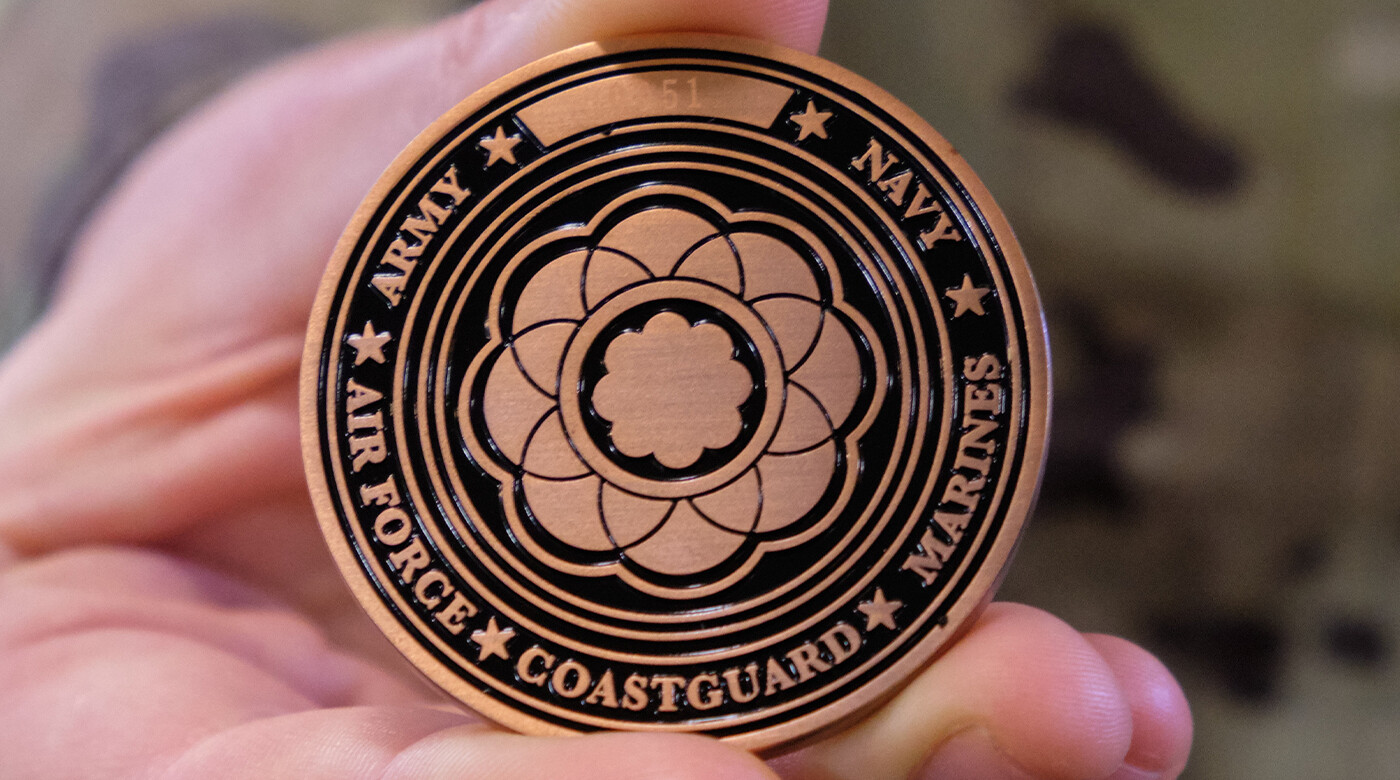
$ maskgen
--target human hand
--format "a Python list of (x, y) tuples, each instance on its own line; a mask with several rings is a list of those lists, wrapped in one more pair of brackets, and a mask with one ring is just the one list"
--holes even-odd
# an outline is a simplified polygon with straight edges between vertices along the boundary
[(299, 453), (296, 384), (307, 312), (336, 236), (383, 166), (424, 126), (476, 87), (546, 53), (586, 40), (649, 31), (708, 29), (815, 50), (824, 17), (824, 3), (794, 0), (649, 3), (644, 0), (493, 0), (423, 31), (356, 39), (282, 63), (240, 85), (162, 137), (128, 172), (76, 243), (51, 309), (0, 367), (0, 757), (0, 777), (194, 777), (771, 778), (774, 770), (789, 778), (1172, 777), (1182, 769), (1190, 739), (1190, 715), (1171, 675), (1147, 653), (1119, 639), (1081, 635), (1049, 615), (1026, 607), (994, 604), (959, 643), (863, 724), (765, 766), (743, 752), (703, 737), (644, 733), (543, 739), (505, 734), (425, 691), (352, 601), (320, 538), (306, 492)]

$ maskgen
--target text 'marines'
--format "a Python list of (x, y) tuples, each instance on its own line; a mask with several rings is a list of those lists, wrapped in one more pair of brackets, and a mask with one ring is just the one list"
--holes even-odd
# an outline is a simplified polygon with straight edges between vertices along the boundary
[(1047, 356), (1037, 300), (1014, 237), (979, 182), (940, 136), (885, 93), (825, 61), (775, 47), (716, 36), (670, 36), (589, 44), (545, 59), (488, 86), (438, 121), (396, 160), (357, 212), (329, 268), (313, 315), (302, 379), (306, 466), (323, 529), (345, 577), (375, 621), (425, 674), (462, 701), (508, 727), (538, 733), (623, 729), (698, 731), (766, 751), (788, 745), (870, 710), (935, 657), (989, 598), (1015, 545), (1038, 482), (1048, 409)]

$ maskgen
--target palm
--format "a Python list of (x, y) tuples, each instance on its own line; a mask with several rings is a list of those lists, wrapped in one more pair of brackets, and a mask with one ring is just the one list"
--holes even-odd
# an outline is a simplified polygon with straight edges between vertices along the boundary
[[(167, 137), (135, 166), (75, 249), (55, 310), (17, 351), (0, 380), (16, 409), (27, 410), (4, 491), (49, 509), (9, 520), (11, 542), (26, 553), (94, 540), (155, 545), (260, 584), (326, 622), (353, 615), (315, 534), (300, 473), (294, 389), (307, 313), (321, 267), (357, 198), (412, 130), (354, 122), (343, 104), (310, 110), (291, 88), (307, 68), (343, 68), (359, 46), (318, 55), (299, 69), (275, 71), (225, 97)], [(19, 442), (37, 440), (49, 451), (19, 450)], [(83, 493), (71, 491), (75, 474), (82, 474)], [(68, 464), (61, 474), (47, 466), (56, 461)]]
[[(466, 772), (470, 776), (639, 776), (664, 763), (683, 776), (738, 777), (764, 771), (748, 757), (699, 738), (620, 735), (567, 743), (494, 734), (462, 714), (426, 707), (427, 690), (399, 680), (404, 666), (350, 600), (316, 530), (302, 476), (295, 389), (309, 304), (338, 234), (382, 166), (423, 126), (476, 85), (562, 44), (624, 32), (694, 26), (749, 34), (811, 48), (820, 30), (821, 3), (742, 3), (676, 10), (626, 1), (566, 4), (537, 20), (500, 0), (422, 34), (341, 45), (271, 70), (216, 102), (163, 139), (129, 173), (76, 246), (59, 297), (46, 317), (0, 367), (0, 406), (8, 425), (0, 446), (0, 550), (28, 560), (0, 571), (0, 753), (18, 761), (21, 776), (111, 776), (169, 769), (177, 776), (356, 776)], [(788, 762), (788, 773), (821, 770), (868, 777), (872, 766), (902, 774), (951, 732), (979, 722), (1021, 761), (1087, 776), (1107, 776), (1129, 751), (1157, 750), (1162, 768), (1179, 764), (1190, 728), (1168, 675), (1125, 644), (1085, 639), (1039, 612), (1003, 609), (866, 727)], [(1007, 716), (1022, 688), (972, 692), (972, 709), (940, 701), (965, 681), (998, 674), (997, 658), (1059, 641), (1059, 663), (1080, 666), (1036, 708)], [(1101, 693), (1113, 700), (1077, 720), (1055, 717), (1054, 710)], [(1038, 688), (1059, 670), (1047, 666), (1017, 683)], [(1148, 691), (1167, 695), (1154, 709), (1135, 706)], [(1143, 673), (1137, 684), (1122, 682), (1123, 668)]]

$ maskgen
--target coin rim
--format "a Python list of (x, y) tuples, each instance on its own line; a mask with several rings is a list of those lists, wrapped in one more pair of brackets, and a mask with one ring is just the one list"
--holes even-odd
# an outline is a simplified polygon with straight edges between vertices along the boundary
[(867, 681), (837, 701), (778, 724), (720, 738), (745, 749), (772, 754), (806, 744), (858, 720), (894, 696), (965, 633), (992, 598), (1008, 568), (1037, 495), (1043, 471), (1051, 411), (1049, 347), (1037, 289), (1014, 232), (980, 178), (942, 135), (900, 100), (868, 80), (818, 56), (753, 39), (703, 33), (672, 33), (628, 36), (580, 44), (542, 58), (498, 77), (449, 109), (420, 132), (384, 170), (354, 212), (336, 244), (311, 309), (300, 375), (299, 407), (304, 468), (317, 519), (337, 567), (359, 603), (379, 629), (419, 672), (485, 717), (519, 732), (542, 734), (572, 734), (580, 731), (544, 721), (481, 693), (437, 661), (395, 617), (360, 564), (360, 555), (340, 528), (341, 522), (322, 461), (320, 426), (322, 346), (337, 299), (336, 290), (357, 242), (387, 194), (418, 164), (422, 154), (471, 113), (524, 82), (564, 66), (617, 53), (648, 49), (708, 49), (759, 57), (800, 68), (841, 85), (871, 102), (924, 144), (946, 166), (984, 222), (982, 230), (1002, 254), (1024, 325), (1025, 418), (1023, 459), (1005, 506), (1001, 525), (981, 565), (946, 614), (950, 632), (929, 632)]

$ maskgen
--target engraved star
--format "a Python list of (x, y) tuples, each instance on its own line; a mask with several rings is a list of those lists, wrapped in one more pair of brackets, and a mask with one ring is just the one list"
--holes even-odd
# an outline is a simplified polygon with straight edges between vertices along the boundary
[(359, 366), (367, 360), (371, 360), (382, 365), (386, 360), (383, 350), (384, 346), (390, 341), (391, 337), (389, 332), (376, 333), (372, 323), (367, 321), (363, 332), (359, 334), (351, 334), (347, 336), (347, 344), (356, 350), (354, 365)]
[(799, 129), (798, 141), (802, 141), (810, 135), (815, 135), (820, 138), (824, 139), (828, 138), (824, 123), (832, 116), (832, 112), (826, 111), (817, 111), (813, 101), (808, 100), (806, 108), (803, 112), (796, 113), (789, 115), (789, 121), (793, 122), (798, 125)]
[(494, 655), (506, 660), (510, 660), (506, 645), (508, 641), (514, 636), (515, 632), (513, 628), (500, 628), (497, 623), (495, 617), (490, 617), (487, 628), (474, 631), (470, 638), (480, 646), (478, 662), (483, 661)]
[(956, 318), (970, 311), (978, 316), (985, 315), (982, 299), (991, 292), (990, 288), (974, 287), (969, 275), (965, 274), (961, 286), (957, 288), (948, 289), (944, 295), (956, 303), (952, 317)]
[(479, 147), (490, 153), (484, 167), (489, 167), (499, 160), (504, 160), (512, 165), (517, 164), (514, 153), (514, 147), (522, 141), (520, 134), (506, 136), (503, 126), (498, 126), (494, 136), (483, 137), (478, 143)]
[(858, 605), (857, 609), (866, 616), (866, 632), (870, 631), (877, 626), (884, 626), (890, 629), (896, 629), (896, 624), (894, 618), (894, 613), (903, 603), (897, 600), (887, 600), (881, 588), (876, 588), (872, 599)]

